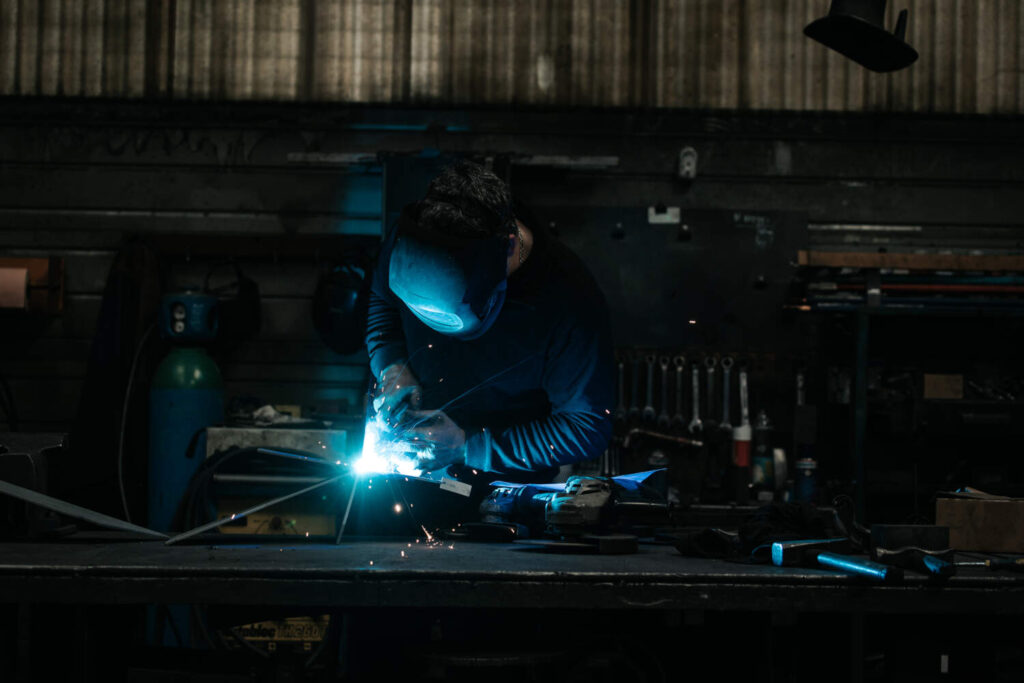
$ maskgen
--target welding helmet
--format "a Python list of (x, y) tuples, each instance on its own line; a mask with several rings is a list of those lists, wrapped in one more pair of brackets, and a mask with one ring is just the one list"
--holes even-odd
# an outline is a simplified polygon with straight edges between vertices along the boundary
[[(399, 219), (389, 267), (389, 283), (392, 291), (421, 322), (440, 333), (463, 340), (470, 340), (481, 336), (492, 326), (501, 310), (506, 295), (507, 261), (511, 242), (508, 236), (465, 237), (455, 236), (421, 225), (418, 218), (422, 205), (414, 204), (406, 208)], [(513, 220), (510, 215), (503, 219), (514, 234)]]
[(342, 254), (328, 263), (319, 278), (313, 297), (312, 315), (315, 328), (321, 339), (329, 348), (342, 355), (353, 354), (364, 346), (370, 285), (368, 259), (362, 251), (353, 250)]

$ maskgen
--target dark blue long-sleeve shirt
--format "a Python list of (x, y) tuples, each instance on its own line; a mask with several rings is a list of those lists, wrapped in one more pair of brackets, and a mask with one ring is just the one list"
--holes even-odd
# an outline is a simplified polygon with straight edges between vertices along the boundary
[(538, 472), (601, 455), (611, 434), (611, 410), (613, 406), (613, 356), (608, 308), (602, 293), (582, 261), (565, 246), (541, 230), (534, 229), (534, 248), (525, 263), (509, 277), (506, 301), (492, 328), (479, 338), (466, 341), (442, 335), (422, 323), (389, 289), (388, 274), (395, 233), (393, 229), (385, 241), (374, 275), (369, 307), (367, 342), (371, 367), (376, 378), (391, 364), (407, 360), (423, 388), (423, 408), (444, 410), (467, 434), (467, 466), (484, 471), (508, 474)]

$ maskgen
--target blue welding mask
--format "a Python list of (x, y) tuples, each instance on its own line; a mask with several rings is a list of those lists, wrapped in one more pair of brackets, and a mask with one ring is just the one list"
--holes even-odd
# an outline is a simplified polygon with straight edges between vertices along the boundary
[(399, 220), (397, 237), (390, 257), (389, 280), (391, 290), (421, 322), (438, 332), (458, 339), (467, 340), (478, 338), (491, 328), (500, 312), (506, 296), (507, 260), (511, 242), (509, 237), (457, 238), (424, 228), (417, 221), (418, 208), (414, 205), (405, 210)]

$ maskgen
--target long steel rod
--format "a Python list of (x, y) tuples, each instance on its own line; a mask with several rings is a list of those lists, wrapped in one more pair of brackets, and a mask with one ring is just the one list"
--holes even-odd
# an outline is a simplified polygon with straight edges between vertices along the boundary
[(250, 514), (302, 495), (337, 481), (349, 475), (341, 474), (324, 480), (303, 489), (259, 504), (237, 513), (218, 519), (172, 537), (165, 541), (165, 545), (171, 545), (187, 539), (235, 520), (243, 518)]
[(346, 528), (354, 498), (357, 488), (358, 480), (354, 478), (352, 484), (345, 511), (336, 537), (335, 544), (340, 544), (341, 540)]
[(135, 533), (155, 538), (166, 539), (168, 535), (147, 528), (51, 497), (33, 490), (0, 480), (0, 492), (4, 493), (24, 501), (70, 517), (83, 520), (104, 528)]

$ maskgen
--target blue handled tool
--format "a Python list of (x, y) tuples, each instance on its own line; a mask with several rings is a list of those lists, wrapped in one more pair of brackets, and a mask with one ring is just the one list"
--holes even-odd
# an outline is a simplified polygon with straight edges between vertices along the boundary
[(849, 549), (849, 540), (845, 538), (836, 539), (819, 539), (776, 542), (772, 544), (772, 563), (777, 566), (820, 566), (875, 580), (892, 581), (902, 579), (902, 570), (897, 567), (890, 567), (855, 556), (842, 554)]

